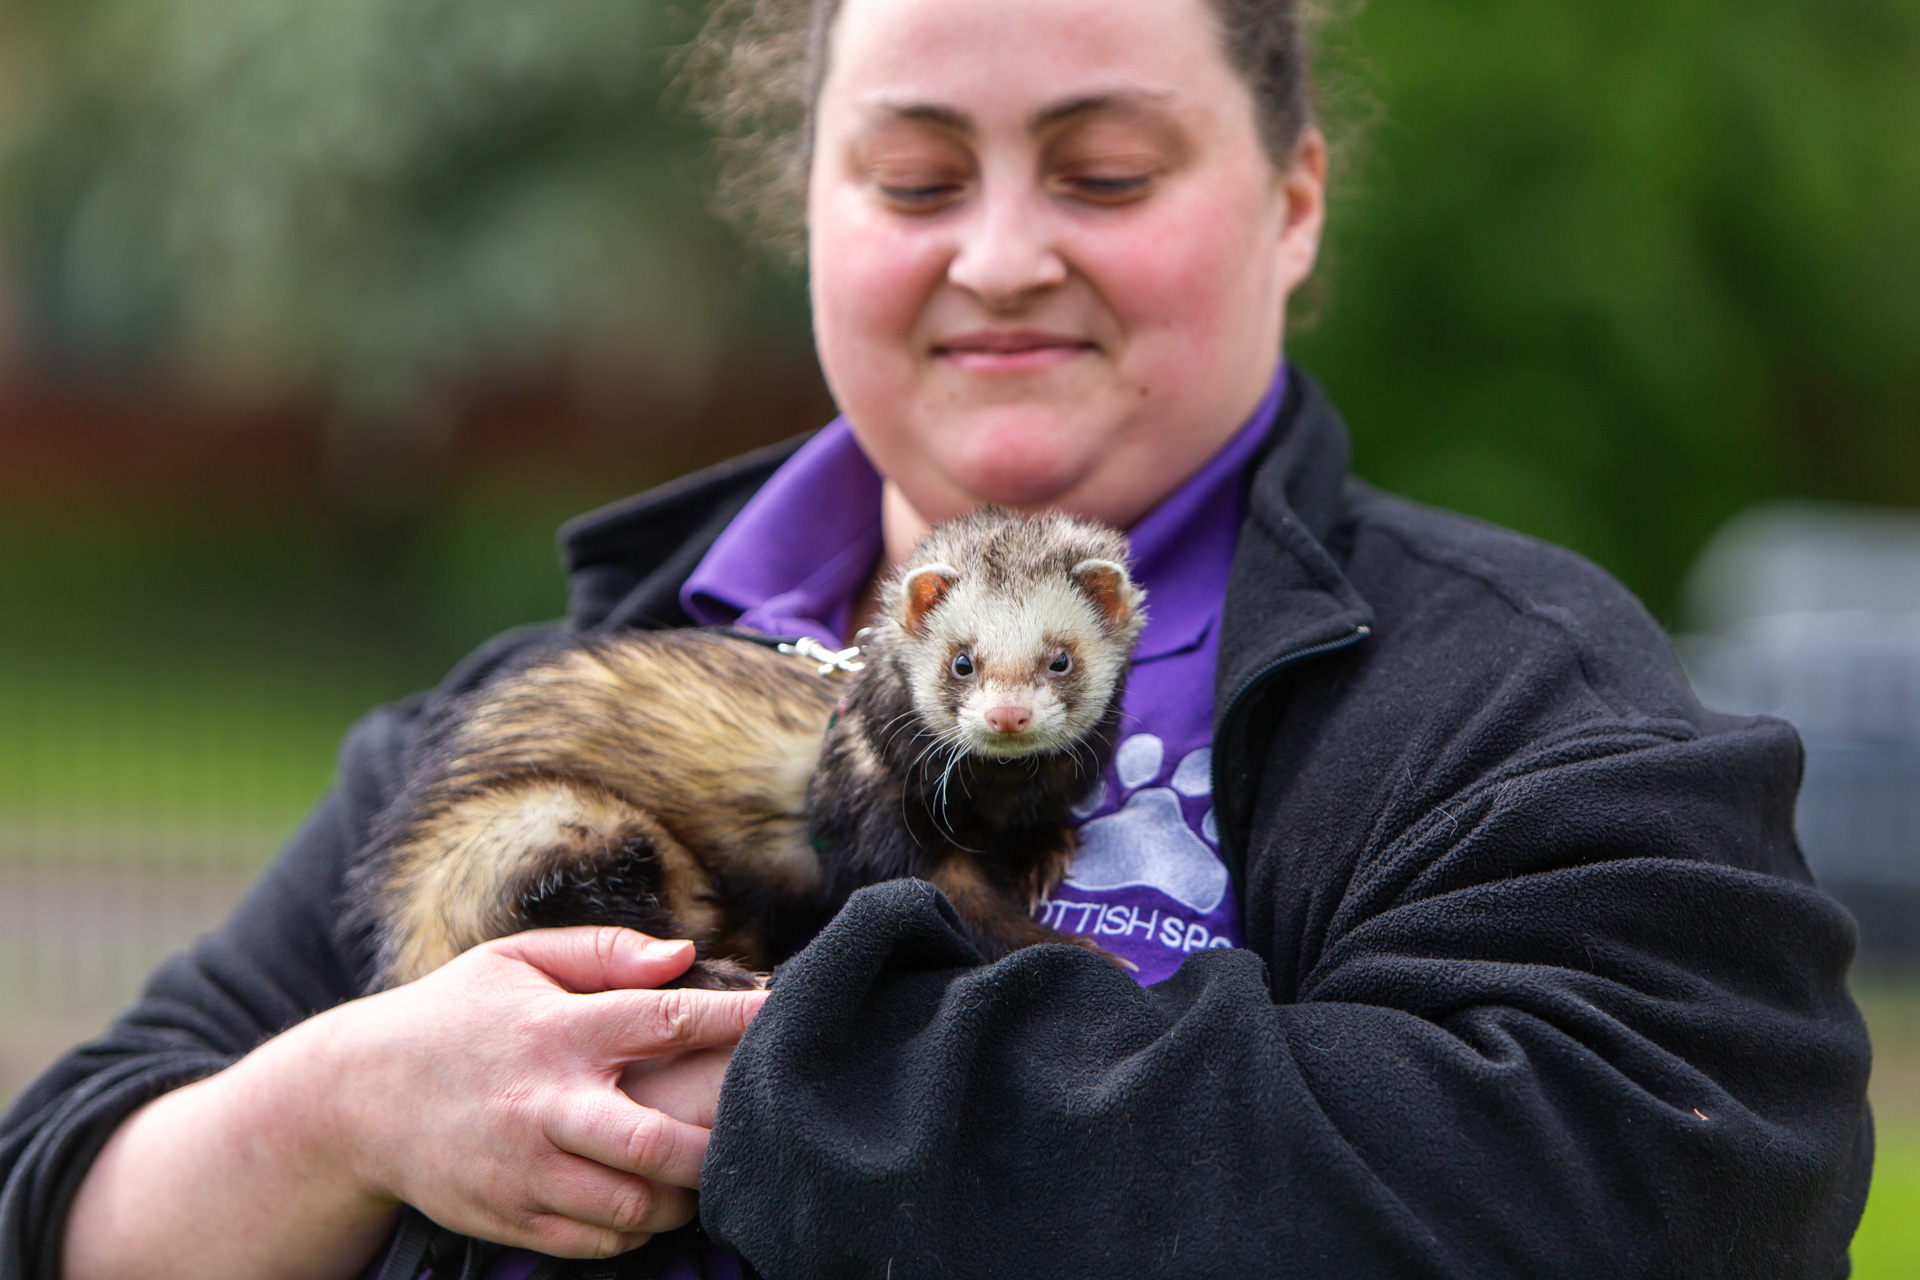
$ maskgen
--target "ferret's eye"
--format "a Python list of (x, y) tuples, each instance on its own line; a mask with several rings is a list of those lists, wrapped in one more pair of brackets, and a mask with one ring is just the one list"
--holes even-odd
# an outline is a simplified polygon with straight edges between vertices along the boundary
[(1049, 665), (1049, 671), (1058, 675), (1063, 675), (1069, 672), (1073, 665), (1071, 655), (1065, 650), (1060, 650)]
[(951, 664), (952, 673), (957, 677), (963, 679), (971, 678), (974, 674), (975, 670), (973, 661), (968, 653), (960, 652), (953, 657)]

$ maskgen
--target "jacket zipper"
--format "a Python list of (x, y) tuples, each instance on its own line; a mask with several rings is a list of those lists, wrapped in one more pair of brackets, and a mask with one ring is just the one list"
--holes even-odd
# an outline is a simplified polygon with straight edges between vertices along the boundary
[[(1255, 689), (1284, 668), (1305, 660), (1348, 648), (1365, 639), (1372, 632), (1369, 625), (1359, 624), (1347, 635), (1286, 654), (1266, 664), (1244, 681), (1231, 697), (1221, 723), (1224, 737), (1234, 732), (1234, 719), (1243, 700)], [(1226, 825), (1222, 824), (1218, 832), (1220, 852), (1227, 865), (1238, 898), (1245, 872), (1243, 856), (1231, 856)], [(1219, 766), (1222, 755), (1216, 743), (1210, 780), (1216, 813), (1220, 805)]]

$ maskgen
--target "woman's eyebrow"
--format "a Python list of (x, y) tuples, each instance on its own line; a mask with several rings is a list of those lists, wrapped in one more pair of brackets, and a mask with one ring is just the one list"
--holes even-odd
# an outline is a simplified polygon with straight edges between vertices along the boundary
[(1042, 108), (1034, 114), (1029, 128), (1032, 132), (1039, 133), (1070, 121), (1090, 115), (1106, 112), (1135, 117), (1155, 113), (1154, 109), (1175, 98), (1172, 92), (1128, 89), (1072, 97)]
[[(1030, 118), (1029, 129), (1036, 135), (1076, 119), (1104, 112), (1133, 116), (1153, 114), (1154, 109), (1176, 96), (1170, 92), (1132, 89), (1073, 96), (1041, 108)], [(976, 127), (973, 117), (965, 111), (944, 103), (912, 100), (884, 100), (873, 105), (878, 112), (897, 120), (928, 124), (966, 136), (975, 135)]]
[(968, 136), (976, 132), (972, 117), (964, 111), (940, 103), (909, 101), (883, 101), (874, 105), (876, 113), (898, 120), (929, 124)]

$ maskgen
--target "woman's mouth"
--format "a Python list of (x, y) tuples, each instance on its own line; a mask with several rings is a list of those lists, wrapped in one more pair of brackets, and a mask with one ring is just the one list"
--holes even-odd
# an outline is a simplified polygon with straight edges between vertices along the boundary
[(1097, 351), (1097, 345), (1090, 341), (1061, 334), (1023, 330), (1008, 331), (984, 330), (956, 335), (937, 342), (930, 351), (933, 357), (968, 372), (987, 373), (1012, 373), (1033, 371), (1057, 365)]

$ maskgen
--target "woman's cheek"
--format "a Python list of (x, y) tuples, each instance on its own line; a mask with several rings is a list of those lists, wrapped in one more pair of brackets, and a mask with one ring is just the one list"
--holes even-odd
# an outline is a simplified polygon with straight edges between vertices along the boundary
[(884, 371), (893, 378), (910, 376), (916, 323), (943, 277), (946, 259), (938, 243), (925, 234), (904, 233), (887, 219), (846, 220), (827, 229), (816, 225), (811, 270), (816, 336), (823, 365), (843, 408), (851, 408), (844, 399)]
[(1185, 345), (1205, 348), (1244, 323), (1265, 293), (1255, 283), (1264, 264), (1261, 244), (1246, 237), (1246, 214), (1202, 201), (1188, 201), (1157, 216), (1138, 220), (1101, 244), (1098, 262), (1089, 262), (1089, 273), (1130, 334), (1138, 336), (1166, 330)]

